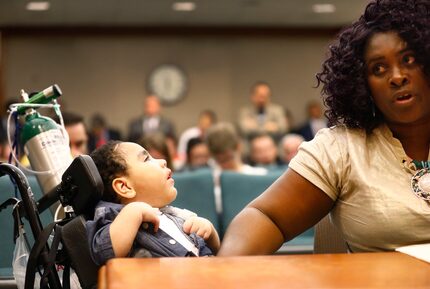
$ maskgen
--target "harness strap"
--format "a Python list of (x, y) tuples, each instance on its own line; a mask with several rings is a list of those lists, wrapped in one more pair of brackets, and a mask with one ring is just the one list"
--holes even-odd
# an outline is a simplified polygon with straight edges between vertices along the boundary
[(25, 284), (24, 289), (31, 289), (34, 287), (34, 283), (36, 270), (38, 266), (38, 259), (42, 251), (45, 247), (50, 234), (52, 230), (56, 224), (52, 223), (44, 228), (39, 237), (36, 241), (30, 252), (29, 258), (26, 270)]

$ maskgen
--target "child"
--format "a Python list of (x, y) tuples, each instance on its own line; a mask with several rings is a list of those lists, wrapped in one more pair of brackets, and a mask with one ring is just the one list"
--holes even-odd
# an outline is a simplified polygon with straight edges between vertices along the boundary
[(220, 243), (218, 235), (212, 224), (206, 219), (198, 217), (192, 212), (168, 206), (176, 197), (177, 192), (171, 174), (171, 170), (166, 167), (166, 161), (152, 158), (144, 148), (137, 144), (128, 142), (111, 141), (96, 150), (91, 154), (101, 176), (105, 187), (102, 199), (96, 207), (94, 220), (87, 222), (86, 226), (92, 256), (97, 265), (102, 265), (111, 258), (131, 256), (136, 257), (189, 256), (207, 256), (215, 254), (219, 250)]

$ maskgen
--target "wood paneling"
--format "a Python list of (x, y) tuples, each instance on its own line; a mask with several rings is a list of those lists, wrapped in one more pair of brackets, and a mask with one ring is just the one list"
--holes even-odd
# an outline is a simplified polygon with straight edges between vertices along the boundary
[(111, 259), (99, 275), (99, 288), (169, 288), (173, 289), (214, 288), (230, 289), (237, 288), (257, 289), (276, 288), (428, 288), (430, 281), (430, 264), (401, 253), (384, 253), (326, 254), (271, 256), (189, 258), (143, 258)]

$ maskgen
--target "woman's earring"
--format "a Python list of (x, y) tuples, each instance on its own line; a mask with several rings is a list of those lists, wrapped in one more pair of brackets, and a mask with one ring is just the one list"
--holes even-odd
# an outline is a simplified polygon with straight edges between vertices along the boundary
[(372, 115), (374, 119), (376, 116), (376, 111), (375, 104), (372, 97), (370, 97), (371, 105)]

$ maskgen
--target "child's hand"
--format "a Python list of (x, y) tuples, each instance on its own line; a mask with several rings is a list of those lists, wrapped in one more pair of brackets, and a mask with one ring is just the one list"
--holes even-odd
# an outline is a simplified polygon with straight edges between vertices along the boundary
[(199, 217), (190, 217), (184, 222), (183, 227), (183, 231), (187, 234), (195, 233), (199, 236), (206, 240), (211, 236), (214, 230), (214, 228), (212, 224), (209, 220)]
[(129, 253), (137, 233), (142, 223), (150, 223), (154, 224), (154, 231), (158, 231), (159, 224), (158, 209), (152, 207), (146, 203), (142, 202), (133, 202), (124, 206), (124, 207), (113, 221), (109, 229), (113, 249), (116, 257), (125, 257)]
[(132, 211), (140, 217), (141, 219), (140, 223), (150, 223), (154, 225), (154, 232), (158, 232), (157, 231), (159, 227), (159, 215), (158, 217), (159, 210), (156, 208), (151, 207), (150, 205), (144, 202), (134, 202), (129, 204), (123, 209), (127, 208), (127, 209)]

